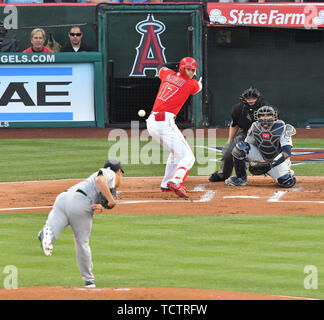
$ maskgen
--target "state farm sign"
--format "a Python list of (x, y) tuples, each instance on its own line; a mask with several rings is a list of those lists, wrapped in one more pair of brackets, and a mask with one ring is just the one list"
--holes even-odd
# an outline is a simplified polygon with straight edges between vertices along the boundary
[(209, 16), (210, 26), (233, 25), (271, 26), (277, 27), (308, 28), (324, 28), (324, 5), (318, 4), (307, 5), (295, 3), (293, 4), (258, 4), (246, 3), (242, 4), (230, 3), (210, 3), (209, 1), (207, 9)]

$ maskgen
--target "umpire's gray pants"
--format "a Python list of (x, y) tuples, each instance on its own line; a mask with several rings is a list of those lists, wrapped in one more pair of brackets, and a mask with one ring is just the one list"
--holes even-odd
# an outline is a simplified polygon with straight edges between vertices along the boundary
[(89, 244), (89, 238), (92, 230), (93, 212), (90, 201), (86, 196), (81, 193), (73, 191), (65, 192), (58, 195), (54, 204), (53, 208), (49, 214), (46, 225), (50, 227), (54, 234), (53, 242), (57, 239), (60, 234), (69, 224), (73, 230), (77, 261), (80, 272), (84, 281), (94, 281), (94, 276), (92, 272), (93, 264), (92, 265), (91, 250)]
[(220, 174), (223, 174), (226, 179), (231, 176), (233, 170), (234, 164), (232, 153), (232, 151), (236, 144), (240, 141), (244, 141), (246, 137), (244, 133), (240, 128), (239, 130), (231, 142), (223, 146), (222, 151), (222, 155), (220, 167), (218, 171), (216, 171)]

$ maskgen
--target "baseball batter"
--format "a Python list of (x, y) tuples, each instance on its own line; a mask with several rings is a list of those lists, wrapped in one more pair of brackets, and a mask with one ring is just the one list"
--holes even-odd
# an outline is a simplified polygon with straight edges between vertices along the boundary
[(183, 185), (186, 178), (195, 161), (194, 155), (187, 142), (175, 123), (175, 118), (190, 95), (196, 95), (202, 88), (201, 77), (199, 81), (193, 79), (197, 70), (197, 64), (196, 60), (190, 57), (185, 57), (180, 61), (178, 73), (164, 66), (159, 69), (159, 76), (161, 80), (161, 84), (151, 113), (147, 121), (147, 128), (150, 135), (164, 147), (170, 151), (165, 170), (164, 178), (161, 183), (161, 191), (172, 191), (181, 197), (187, 197), (187, 193)]
[(92, 272), (92, 260), (89, 239), (92, 227), (93, 213), (99, 213), (103, 212), (103, 207), (110, 209), (116, 205), (116, 201), (114, 197), (116, 194), (116, 189), (120, 184), (122, 176), (124, 172), (119, 161), (113, 160), (108, 160), (102, 168), (83, 181), (73, 186), (66, 191), (59, 194), (49, 215), (45, 225), (38, 235), (45, 256), (52, 256), (53, 244), (62, 232), (69, 224), (73, 230), (75, 243), (77, 263), (81, 274), (87, 288), (91, 288), (95, 287), (94, 276)]
[(249, 130), (245, 140), (238, 143), (234, 148), (232, 153), (234, 161), (236, 176), (230, 178), (225, 181), (226, 185), (237, 186), (247, 185), (246, 161), (258, 161), (267, 162), (270, 164), (268, 173), (280, 187), (288, 188), (293, 187), (296, 183), (296, 178), (292, 169), (291, 171), (291, 163), (290, 159), (292, 147), (292, 140), (291, 136), (295, 134), (295, 128), (281, 120), (277, 120), (277, 114), (273, 107), (267, 106), (262, 106), (256, 113), (256, 120), (252, 125)]

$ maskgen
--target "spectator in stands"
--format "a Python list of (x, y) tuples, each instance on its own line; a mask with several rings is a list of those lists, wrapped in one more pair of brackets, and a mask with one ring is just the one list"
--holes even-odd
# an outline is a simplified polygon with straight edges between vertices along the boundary
[(83, 36), (83, 33), (80, 27), (81, 26), (71, 26), (68, 33), (69, 41), (69, 43), (61, 49), (61, 52), (73, 52), (92, 51), (87, 46), (83, 44), (82, 40)]
[(35, 28), (37, 29), (33, 29), (31, 33), (31, 44), (33, 45), (22, 52), (26, 53), (30, 53), (34, 52), (35, 53), (53, 53), (54, 51), (46, 47), (45, 46), (46, 34), (44, 30), (40, 28)]

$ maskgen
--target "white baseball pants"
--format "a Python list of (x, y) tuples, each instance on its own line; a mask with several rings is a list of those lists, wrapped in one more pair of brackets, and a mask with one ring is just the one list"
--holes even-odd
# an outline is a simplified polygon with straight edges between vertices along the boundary
[(189, 145), (175, 123), (175, 115), (165, 111), (165, 119), (162, 121), (157, 121), (155, 117), (156, 112), (152, 112), (147, 121), (147, 128), (150, 135), (165, 148), (170, 151), (170, 153), (166, 165), (164, 178), (161, 183), (161, 188), (167, 188), (167, 183), (170, 181), (174, 182), (177, 186), (182, 186), (187, 176), (195, 161), (194, 155)]
[[(278, 178), (290, 173), (290, 174), (294, 175), (294, 171), (292, 170), (291, 169), (291, 162), (289, 158), (284, 161), (284, 162), (268, 171), (268, 174), (276, 181), (274, 182), (278, 182)], [(264, 160), (264, 159), (261, 153), (257, 147), (251, 144), (250, 145), (251, 148), (247, 156), (248, 161), (259, 161)]]

